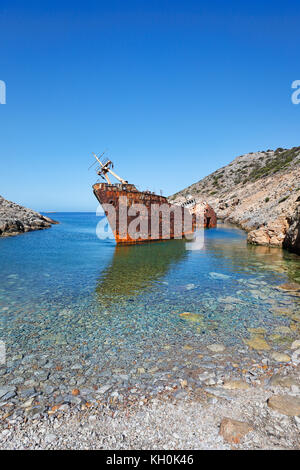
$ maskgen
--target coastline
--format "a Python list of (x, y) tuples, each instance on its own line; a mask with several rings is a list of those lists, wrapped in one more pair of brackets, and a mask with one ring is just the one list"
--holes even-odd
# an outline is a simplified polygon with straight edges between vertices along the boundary
[(236, 158), (229, 164), (217, 170), (196, 183), (175, 194), (168, 199), (173, 202), (182, 202), (189, 194), (197, 200), (204, 200), (214, 208), (218, 218), (236, 224), (248, 233), (248, 242), (255, 245), (283, 247), (296, 254), (300, 254), (300, 198), (299, 194), (300, 164), (300, 147), (295, 147), (291, 149), (281, 149), (264, 151), (242, 155)]
[(15, 203), (7, 200), (0, 196), (0, 238), (15, 236), (23, 233), (50, 228), (54, 224), (60, 223), (31, 209), (26, 208)]

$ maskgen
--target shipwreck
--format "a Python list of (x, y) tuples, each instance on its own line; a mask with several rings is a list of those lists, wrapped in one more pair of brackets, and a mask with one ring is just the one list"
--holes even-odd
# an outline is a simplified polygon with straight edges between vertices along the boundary
[[(103, 152), (100, 156), (94, 155), (99, 166), (96, 173), (106, 181), (93, 184), (93, 191), (97, 199), (103, 208), (117, 244), (135, 244), (168, 239), (191, 238), (192, 234), (200, 227), (211, 228), (215, 227), (217, 223), (216, 215), (212, 207), (204, 203), (201, 207), (201, 214), (195, 210), (195, 205), (188, 201), (180, 205), (171, 204), (165, 196), (156, 194), (150, 191), (139, 191), (134, 184), (130, 183), (116, 174), (113, 169), (113, 162), (109, 159), (103, 159)], [(117, 182), (113, 183), (110, 178), (113, 177)]]

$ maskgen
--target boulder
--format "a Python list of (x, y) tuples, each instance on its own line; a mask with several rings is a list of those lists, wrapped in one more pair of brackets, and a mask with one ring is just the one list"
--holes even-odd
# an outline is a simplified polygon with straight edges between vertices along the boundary
[(300, 414), (300, 398), (298, 397), (293, 396), (289, 395), (274, 395), (268, 399), (267, 403), (270, 408), (282, 414), (289, 416), (299, 416)]
[(300, 254), (300, 206), (299, 204), (295, 211), (293, 216), (288, 219), (289, 223), (289, 227), (286, 233), (283, 243), (283, 247), (289, 250), (298, 254)]
[(248, 433), (254, 429), (248, 424), (244, 422), (239, 421), (228, 418), (224, 418), (221, 423), (220, 428), (220, 433), (223, 437), (226, 442), (238, 444), (243, 437)]
[(249, 244), (266, 245), (280, 247), (282, 247), (285, 239), (288, 227), (288, 223), (286, 217), (280, 217), (275, 220), (268, 223), (267, 225), (251, 231), (248, 234), (247, 240)]

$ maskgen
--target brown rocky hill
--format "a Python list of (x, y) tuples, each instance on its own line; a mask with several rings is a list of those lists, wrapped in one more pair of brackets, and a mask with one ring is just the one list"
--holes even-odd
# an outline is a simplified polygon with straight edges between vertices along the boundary
[(291, 149), (279, 149), (246, 154), (235, 158), (231, 163), (170, 197), (169, 200), (174, 203), (181, 203), (190, 195), (198, 201), (205, 201), (213, 207), (217, 214), (217, 218), (237, 224), (248, 232), (248, 243), (276, 246), (282, 246), (300, 254), (300, 147), (295, 147)]
[(57, 222), (30, 209), (29, 209), (7, 200), (0, 196), (0, 237), (16, 235), (20, 233), (48, 228), (53, 224), (57, 224)]

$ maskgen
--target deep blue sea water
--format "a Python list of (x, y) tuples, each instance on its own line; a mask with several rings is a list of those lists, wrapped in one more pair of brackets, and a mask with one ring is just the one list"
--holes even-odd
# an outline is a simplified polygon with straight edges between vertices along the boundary
[[(182, 348), (188, 344), (200, 351), (208, 343), (221, 342), (230, 348), (244, 346), (243, 339), (249, 337), (248, 328), (264, 327), (270, 335), (278, 325), (288, 326), (292, 315), (300, 311), (300, 299), (275, 288), (288, 281), (300, 282), (299, 257), (279, 249), (246, 245), (246, 234), (239, 229), (220, 224), (217, 229), (205, 230), (205, 247), (199, 251), (186, 250), (185, 241), (177, 240), (117, 248), (111, 240), (99, 240), (96, 235), (96, 226), (100, 219), (93, 213), (56, 213), (49, 215), (61, 223), (49, 229), (0, 240), (0, 291), (1, 339), (5, 341), (9, 357), (18, 353), (60, 355), (65, 361), (88, 357), (102, 367), (117, 367), (128, 372), (135, 364), (154, 365), (161, 361), (167, 364), (177, 355), (178, 365), (182, 356)], [(192, 315), (180, 316), (188, 311)], [(72, 356), (71, 351), (79, 352)]]

